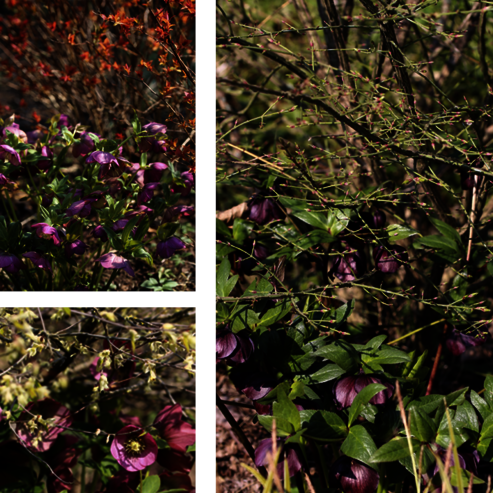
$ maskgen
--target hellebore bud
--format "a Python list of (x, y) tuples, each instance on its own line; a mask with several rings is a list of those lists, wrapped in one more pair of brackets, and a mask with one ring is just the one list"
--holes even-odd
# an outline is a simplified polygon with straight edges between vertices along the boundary
[(371, 226), (376, 229), (380, 229), (384, 227), (386, 220), (386, 216), (384, 212), (378, 209), (377, 208), (372, 215), (371, 222)]

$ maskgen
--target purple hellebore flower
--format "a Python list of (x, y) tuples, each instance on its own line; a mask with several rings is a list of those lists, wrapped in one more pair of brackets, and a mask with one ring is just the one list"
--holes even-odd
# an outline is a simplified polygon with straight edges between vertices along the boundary
[(147, 202), (152, 199), (154, 192), (154, 190), (160, 186), (160, 183), (149, 183), (145, 185), (143, 189), (138, 195), (137, 202), (139, 206), (143, 203)]
[(163, 223), (172, 222), (181, 215), (190, 216), (194, 211), (194, 206), (177, 205), (169, 208), (164, 212), (162, 221)]
[(395, 245), (390, 247), (378, 246), (373, 250), (373, 257), (376, 269), (384, 273), (395, 273), (402, 264), (408, 261), (408, 254), (405, 248)]
[(126, 213), (125, 213), (124, 217), (127, 218), (131, 218), (137, 215), (149, 214), (153, 212), (153, 209), (150, 208), (144, 205), (139, 205), (132, 210), (131, 210)]
[(119, 471), (114, 475), (111, 478), (107, 484), (104, 493), (135, 493), (139, 488), (139, 474), (134, 472), (129, 472), (123, 469)]
[(129, 219), (123, 218), (118, 220), (113, 224), (112, 229), (116, 232), (122, 231), (125, 227), (129, 221)]
[(82, 255), (84, 254), (87, 247), (85, 243), (80, 240), (75, 240), (74, 242), (68, 243), (65, 244), (65, 254), (67, 258), (73, 257), (71, 256), (73, 255)]
[(47, 171), (49, 169), (53, 162), (53, 155), (54, 155), (52, 151), (49, 147), (45, 146), (43, 146), (41, 150), (41, 155), (48, 159), (37, 160), (36, 165), (39, 169), (43, 171)]
[(229, 361), (240, 364), (248, 360), (254, 350), (254, 346), (253, 342), (248, 335), (248, 330), (243, 330), (236, 334), (232, 332), (229, 328), (225, 328), (217, 332), (216, 341), (216, 353), (217, 359), (229, 359)]
[(164, 259), (169, 258), (174, 254), (176, 250), (182, 249), (186, 247), (186, 245), (183, 241), (176, 237), (173, 236), (157, 244), (156, 253)]
[(106, 232), (103, 227), (104, 226), (99, 225), (95, 227), (93, 231), (93, 235), (97, 238), (101, 239), (104, 242), (108, 241), (108, 236)]
[(15, 166), (19, 166), (21, 164), (21, 160), (20, 156), (17, 151), (10, 146), (6, 145), (0, 145), (0, 159), (7, 159), (11, 164)]
[(15, 182), (9, 179), (4, 175), (0, 173), (0, 189), (4, 187), (5, 186), (9, 187), (8, 188), (16, 184), (15, 183)]
[(278, 205), (273, 199), (264, 197), (259, 195), (250, 200), (248, 204), (249, 212), (249, 218), (253, 221), (261, 225), (267, 224), (275, 220), (284, 219), (284, 214)]
[(24, 257), (29, 258), (34, 265), (39, 268), (48, 270), (52, 270), (51, 266), (48, 260), (36, 252), (32, 251), (33, 252), (27, 252), (23, 254)]
[(7, 272), (16, 274), (23, 266), (23, 264), (17, 256), (10, 254), (4, 253), (0, 253), (0, 268), (4, 269)]
[[(280, 478), (284, 478), (284, 459), (286, 459), (288, 463), (289, 473), (290, 477), (294, 476), (297, 472), (301, 470), (302, 464), (295, 449), (291, 446), (285, 445), (283, 439), (277, 438), (277, 448), (281, 447), (283, 449), (277, 467), (277, 473)], [(270, 465), (267, 456), (268, 453), (272, 454), (273, 445), (271, 437), (259, 441), (259, 443), (255, 451), (255, 463), (257, 467), (266, 466)]]
[[(166, 151), (165, 142), (164, 140), (157, 140), (153, 137), (147, 137), (140, 140), (139, 147), (142, 152), (146, 152), (151, 151), (155, 153), (160, 153)], [(165, 134), (167, 130), (167, 126), (166, 125), (154, 122), (150, 122), (142, 127), (149, 134), (154, 135), (161, 134)]]
[[(462, 455), (458, 453), (459, 465), (461, 469), (470, 470), (468, 465), (476, 469), (477, 474), (477, 469), (476, 458), (479, 463), (479, 455), (476, 450), (476, 457), (472, 457), (473, 464), (466, 464), (466, 461)], [(436, 452), (443, 464), (446, 462), (447, 450), (438, 445), (437, 446), (437, 450)], [(452, 469), (455, 465), (455, 460), (453, 452), (450, 456), (450, 468)], [(438, 473), (439, 469), (438, 463), (436, 462), (434, 467), (433, 476)], [(439, 493), (446, 491), (442, 486), (434, 490)], [(453, 493), (458, 493), (458, 487), (452, 487)]]
[(233, 382), (237, 389), (246, 395), (250, 400), (255, 401), (260, 400), (272, 391), (277, 384), (277, 380), (267, 373), (258, 371), (257, 373), (239, 374), (231, 376)]
[[(17, 424), (17, 433), (22, 441), (26, 446), (39, 452), (45, 452), (52, 446), (59, 434), (63, 432), (65, 427), (69, 427), (73, 421), (67, 408), (53, 399), (47, 398), (34, 402), (29, 403), (19, 417)], [(44, 420), (49, 420), (48, 430), (38, 425), (37, 429), (31, 430), (26, 423), (31, 420), (34, 415), (41, 415)]]
[(363, 252), (352, 248), (348, 246), (346, 250), (342, 255), (338, 255), (333, 262), (332, 267), (329, 272), (329, 275), (333, 275), (343, 282), (347, 282), (352, 281), (362, 275), (365, 269), (365, 260)]
[(180, 404), (166, 406), (159, 412), (154, 421), (153, 425), (158, 431), (161, 437), (165, 439), (170, 448), (178, 452), (185, 453), (188, 446), (195, 444), (196, 433), (192, 426), (183, 420), (183, 412)]
[(452, 334), (447, 337), (446, 344), (447, 348), (451, 351), (454, 356), (457, 356), (465, 352), (467, 348), (481, 345), (486, 342), (486, 337), (483, 335), (478, 333), (478, 338), (471, 334), (466, 334), (461, 332), (454, 328), (452, 330)]
[(122, 269), (126, 271), (130, 276), (134, 277), (135, 273), (127, 260), (122, 257), (118, 256), (114, 253), (107, 253), (96, 260), (100, 262), (103, 268), (114, 269)]
[(69, 119), (67, 115), (63, 114), (61, 114), (59, 119), (57, 123), (57, 128), (61, 129), (63, 126), (68, 127), (69, 127)]
[(164, 171), (169, 167), (165, 164), (160, 162), (150, 164), (148, 169), (138, 170), (136, 174), (136, 180), (139, 185), (143, 187), (146, 183), (160, 182), (162, 176), (163, 176)]
[(89, 216), (91, 212), (91, 204), (99, 199), (93, 198), (88, 198), (90, 199), (85, 199), (74, 202), (66, 211), (66, 215), (70, 217), (76, 216), (76, 215), (82, 218)]
[(374, 470), (359, 461), (346, 456), (342, 456), (331, 466), (331, 474), (336, 480), (345, 493), (374, 493), (378, 487), (379, 481), (379, 474)]
[(34, 144), (39, 139), (43, 136), (43, 132), (42, 132), (39, 130), (33, 130), (35, 131), (30, 131), (26, 132), (27, 138), (27, 142), (30, 144)]
[(75, 158), (86, 155), (92, 152), (95, 148), (95, 144), (92, 138), (90, 137), (88, 132), (82, 132), (78, 137), (81, 143), (73, 145), (72, 153)]
[(60, 245), (60, 238), (57, 229), (51, 226), (46, 223), (36, 223), (31, 226), (32, 228), (36, 228), (36, 233), (38, 237), (42, 238), (46, 236), (50, 236), (52, 238), (55, 245)]
[(121, 158), (117, 158), (110, 153), (101, 151), (92, 152), (86, 160), (86, 163), (92, 163), (96, 162), (101, 165), (99, 170), (98, 177), (101, 181), (111, 170), (117, 170), (117, 172), (119, 167), (121, 172), (122, 169), (120, 161), (126, 161)]
[(372, 375), (367, 375), (362, 373), (356, 376), (347, 376), (338, 381), (333, 388), (333, 393), (336, 404), (339, 410), (344, 409), (351, 406), (357, 394), (364, 388), (373, 383), (384, 384), (387, 388), (377, 393), (369, 402), (374, 405), (383, 404), (393, 396), (394, 387), (391, 383), (383, 381), (379, 378)]
[(3, 133), (3, 137), (7, 137), (9, 132), (13, 134), (17, 137), (19, 141), (23, 143), (27, 143), (28, 142), (28, 138), (25, 132), (21, 130), (18, 124), (14, 123), (13, 122), (10, 126), (4, 127), (2, 133)]
[(142, 470), (151, 465), (156, 461), (158, 450), (157, 444), (152, 436), (141, 428), (133, 425), (127, 425), (117, 433), (111, 445), (110, 451), (112, 455), (122, 467), (128, 471), (133, 472)]

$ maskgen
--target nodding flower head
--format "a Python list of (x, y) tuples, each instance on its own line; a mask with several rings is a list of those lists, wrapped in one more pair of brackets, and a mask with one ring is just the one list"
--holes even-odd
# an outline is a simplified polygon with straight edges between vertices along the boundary
[(36, 252), (32, 251), (31, 252), (27, 252), (23, 254), (23, 257), (29, 258), (34, 265), (35, 267), (40, 268), (46, 270), (52, 270), (49, 260), (44, 257)]
[(408, 254), (405, 248), (397, 245), (386, 247), (380, 245), (373, 249), (373, 256), (376, 269), (384, 273), (395, 273), (402, 264), (408, 261)]
[(386, 221), (386, 217), (385, 213), (381, 210), (377, 209), (372, 213), (371, 217), (371, 221), (370, 225), (374, 228), (376, 229), (380, 229), (384, 227)]
[(342, 456), (331, 466), (331, 475), (336, 481), (345, 493), (374, 493), (378, 486), (379, 480), (379, 476), (376, 471), (359, 461), (346, 456)]
[(16, 274), (23, 266), (21, 260), (16, 256), (12, 254), (2, 253), (0, 251), (0, 268), (5, 270), (7, 272)]
[(0, 145), (0, 159), (8, 160), (11, 164), (15, 166), (19, 166), (21, 163), (21, 159), (19, 153), (9, 145), (2, 145), (4, 144)]
[(232, 332), (229, 328), (225, 328), (217, 332), (216, 339), (216, 353), (217, 359), (228, 359), (228, 361), (236, 363), (243, 363), (248, 360), (254, 350), (254, 344), (248, 335), (248, 331), (244, 330), (236, 334)]
[(127, 260), (122, 257), (118, 256), (114, 253), (111, 252), (102, 256), (99, 259), (95, 260), (99, 262), (103, 268), (114, 269), (122, 269), (126, 271), (130, 276), (134, 277), (135, 273)]
[(121, 157), (117, 158), (112, 154), (108, 152), (100, 151), (95, 151), (90, 154), (86, 160), (86, 163), (97, 163), (101, 165), (99, 170), (98, 177), (101, 180), (108, 176), (116, 176), (121, 174), (128, 165), (128, 161)]
[[(287, 460), (290, 477), (294, 476), (297, 472), (301, 470), (302, 465), (296, 449), (291, 444), (284, 444), (285, 440), (278, 438), (277, 441), (277, 448), (281, 447), (281, 454), (280, 459), (277, 465), (277, 472), (280, 478), (284, 476), (284, 460)], [(257, 467), (265, 466), (269, 467), (269, 458), (267, 457), (268, 453), (272, 454), (273, 446), (272, 438), (267, 438), (259, 441), (259, 443), (255, 451), (255, 463)]]
[(156, 250), (157, 255), (165, 259), (170, 257), (178, 250), (182, 249), (186, 247), (186, 245), (183, 241), (178, 238), (173, 236), (165, 240), (158, 243)]
[(354, 248), (348, 245), (342, 255), (336, 256), (332, 263), (332, 266), (329, 272), (329, 275), (333, 275), (343, 282), (349, 282), (361, 276), (365, 271), (366, 264), (364, 255), (362, 250)]
[[(141, 139), (139, 146), (141, 152), (149, 152), (160, 153), (166, 151), (165, 142), (164, 140), (158, 140), (153, 137), (146, 137)], [(156, 122), (150, 122), (142, 127), (148, 134), (153, 135), (164, 135), (167, 131), (167, 126)]]
[(31, 226), (32, 228), (36, 228), (36, 233), (38, 237), (43, 238), (52, 239), (55, 245), (59, 245), (61, 241), (58, 232), (56, 228), (51, 226), (46, 223), (36, 223)]
[(95, 147), (95, 144), (93, 140), (87, 132), (83, 132), (77, 137), (80, 139), (80, 143), (74, 144), (72, 151), (73, 156), (77, 158), (77, 157), (84, 156), (94, 151)]
[(174, 404), (176, 405), (165, 406), (157, 415), (153, 424), (158, 431), (161, 437), (166, 440), (171, 449), (182, 453), (186, 452), (187, 447), (195, 443), (195, 430), (190, 424), (183, 420), (183, 412), (180, 404)]
[(19, 141), (23, 143), (27, 143), (28, 141), (28, 137), (26, 133), (22, 130), (20, 128), (18, 124), (14, 123), (12, 123), (12, 124), (8, 126), (3, 128), (2, 133), (4, 138), (8, 136), (9, 133), (16, 135)]
[(248, 204), (249, 212), (249, 216), (251, 220), (261, 225), (267, 224), (275, 220), (284, 219), (284, 214), (277, 203), (273, 199), (264, 197), (259, 195), (250, 200)]
[(73, 254), (74, 255), (82, 255), (84, 254), (87, 247), (87, 245), (82, 241), (78, 239), (73, 242), (69, 242), (65, 244), (65, 254), (67, 258), (71, 258)]
[(447, 348), (451, 351), (454, 356), (457, 356), (465, 352), (467, 348), (481, 345), (486, 342), (486, 336), (477, 332), (466, 334), (459, 331), (453, 328), (451, 333), (446, 340), (446, 344)]

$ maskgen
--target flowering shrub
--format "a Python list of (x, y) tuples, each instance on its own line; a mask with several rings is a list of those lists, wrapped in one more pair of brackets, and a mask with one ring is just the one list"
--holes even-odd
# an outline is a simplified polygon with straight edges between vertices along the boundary
[[(218, 405), (248, 456), (247, 470), (259, 483), (254, 491), (374, 493), (389, 491), (491, 491), (493, 468), (493, 400), (491, 292), (492, 261), (492, 169), (493, 137), (491, 67), (493, 48), (486, 40), (492, 35), (487, 9), (457, 1), (455, 5), (411, 2), (255, 1), (219, 2), (218, 75), (217, 354), (219, 375), (237, 389), (219, 396)], [(219, 465), (227, 493), (241, 491), (240, 472), (232, 473)], [(255, 433), (242, 431), (253, 422), (258, 424)]]
[(171, 309), (61, 309), (2, 309), (0, 316), (0, 492), (5, 493), (59, 493), (71, 491), (90, 491), (104, 493), (194, 491), (192, 470), (195, 449), (194, 408), (194, 319), (191, 310)]
[[(152, 122), (142, 126), (136, 115), (132, 122), (133, 126), (126, 139), (105, 139), (83, 129), (80, 124), (72, 125), (62, 116), (52, 118), (48, 132), (39, 136), (28, 135), (14, 122), (3, 122), (0, 150), (0, 191), (2, 200), (0, 208), (0, 284), (3, 289), (32, 290), (67, 290), (150, 289), (154, 290), (189, 289), (193, 287), (192, 270), (190, 259), (193, 255), (193, 197), (194, 175), (188, 169), (182, 170), (178, 162), (165, 154), (166, 126)], [(131, 142), (136, 148), (144, 142), (147, 150), (149, 143), (161, 142), (157, 154), (151, 149), (137, 153), (132, 151)], [(180, 276), (176, 269), (186, 265), (185, 274)]]

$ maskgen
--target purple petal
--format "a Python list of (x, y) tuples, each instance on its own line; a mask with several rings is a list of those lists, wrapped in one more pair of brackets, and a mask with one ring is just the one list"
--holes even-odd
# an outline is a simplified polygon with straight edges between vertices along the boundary
[(161, 256), (163, 258), (170, 258), (174, 254), (176, 250), (182, 249), (186, 247), (186, 245), (183, 241), (176, 237), (171, 237), (163, 241), (158, 243), (156, 250), (157, 255)]

